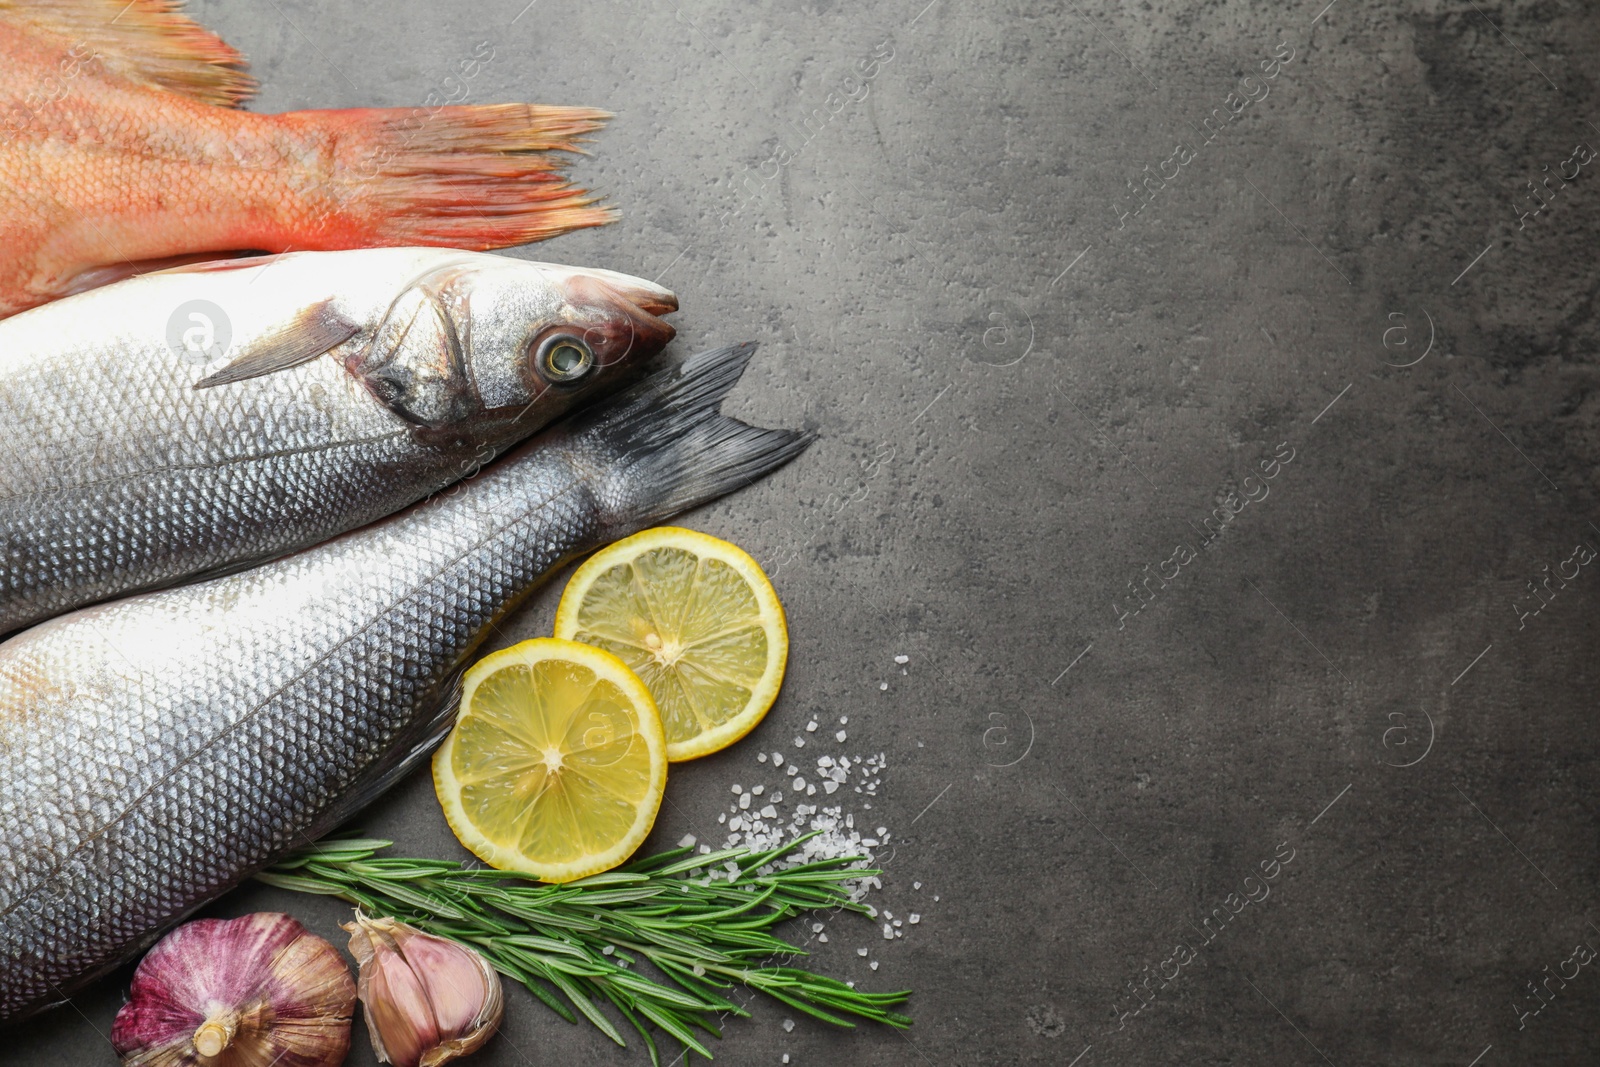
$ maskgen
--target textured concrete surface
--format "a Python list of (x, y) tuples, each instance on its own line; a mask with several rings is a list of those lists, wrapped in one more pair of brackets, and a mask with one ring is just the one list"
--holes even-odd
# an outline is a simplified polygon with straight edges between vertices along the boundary
[[(789, 613), (794, 643), (785, 694), (752, 741), (674, 772), (652, 847), (716, 835), (731, 783), (758, 781), (755, 751), (785, 746), (811, 717), (849, 715), (850, 752), (885, 752), (890, 766), (872, 816), (895, 836), (880, 904), (924, 918), (891, 944), (866, 920), (834, 919), (813, 963), (866, 985), (915, 987), (913, 1030), (839, 1033), (758, 1002), (717, 1047), (726, 1063), (999, 1064), (1578, 1064), (1600, 1056), (1600, 975), (1574, 962), (1600, 943), (1596, 842), (1596, 571), (1600, 390), (1595, 314), (1600, 175), (1575, 146), (1600, 146), (1593, 68), (1600, 18), (1580, 0), (1121, 4), (1090, 0), (634, 4), (507, 0), (462, 4), (211, 0), (195, 10), (254, 59), (262, 110), (422, 102), (482, 40), (495, 49), (470, 98), (587, 103), (618, 113), (579, 172), (624, 212), (618, 225), (548, 243), (533, 254), (660, 277), (682, 296), (679, 352), (753, 336), (765, 345), (730, 408), (770, 424), (815, 427), (820, 442), (790, 469), (686, 521), (747, 546), (770, 566)], [(0, 1062), (68, 1065), (111, 1061), (104, 1033), (125, 989), (125, 972), (8, 1040)], [(648, 1062), (513, 991), (506, 1032), (477, 1062)], [(363, 821), (414, 854), (455, 854), (426, 782), (414, 779)], [(226, 899), (217, 913), (288, 907), (331, 936), (342, 909), (255, 888)], [(546, 631), (553, 589), (515, 622), (511, 639)], [(351, 1063), (373, 1063), (363, 1035)]]

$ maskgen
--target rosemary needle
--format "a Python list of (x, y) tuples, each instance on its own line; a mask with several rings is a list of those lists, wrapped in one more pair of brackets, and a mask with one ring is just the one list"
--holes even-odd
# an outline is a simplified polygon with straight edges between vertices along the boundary
[[(856, 1018), (906, 1028), (912, 1020), (893, 1010), (909, 998), (909, 991), (869, 993), (807, 970), (772, 962), (775, 957), (805, 953), (769, 932), (780, 923), (804, 912), (833, 909), (868, 912), (851, 898), (847, 882), (880, 872), (852, 866), (860, 857), (829, 858), (781, 868), (774, 863), (815, 835), (807, 834), (768, 852), (728, 849), (705, 855), (678, 848), (588, 878), (559, 885), (531, 883), (508, 871), (463, 868), (458, 862), (379, 856), (392, 842), (373, 839), (332, 839), (295, 854), (256, 877), (270, 886), (340, 898), (372, 914), (396, 917), (428, 931), (470, 945), (568, 1021), (583, 1016), (620, 1045), (627, 1044), (612, 1017), (601, 1009), (608, 1005), (642, 1036), (654, 1064), (660, 1063), (652, 1028), (662, 1031), (709, 1059), (712, 1055), (696, 1030), (720, 1037), (715, 1016), (750, 1014), (721, 992), (743, 984), (828, 1023), (849, 1027)], [(654, 976), (636, 969), (641, 960), (654, 966)]]

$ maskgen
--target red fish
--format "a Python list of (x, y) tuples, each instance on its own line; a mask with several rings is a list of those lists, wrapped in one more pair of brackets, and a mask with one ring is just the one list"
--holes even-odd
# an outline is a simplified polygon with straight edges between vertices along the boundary
[(5, 197), (0, 217), (0, 317), (97, 285), (177, 261), (242, 251), (330, 250), (372, 246), (433, 245), (482, 250), (515, 245), (610, 221), (611, 213), (558, 172), (562, 157), (609, 116), (594, 109), (511, 104), (391, 109), (311, 110), (266, 116), (237, 109), (254, 89), (239, 52), (180, 13), (181, 0), (0, 0), (0, 179)]

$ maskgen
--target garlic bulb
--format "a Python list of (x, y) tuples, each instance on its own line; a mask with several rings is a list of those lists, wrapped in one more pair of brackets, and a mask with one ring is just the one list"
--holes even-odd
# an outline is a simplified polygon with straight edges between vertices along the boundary
[(125, 1067), (335, 1067), (347, 1057), (356, 990), (347, 966), (335, 948), (284, 913), (259, 913), (232, 920), (198, 920), (174, 929), (145, 956), (135, 971), (129, 998), (114, 1020), (111, 1039)]
[(372, 1041), (380, 1061), (400, 1067), (433, 1067), (477, 1050), (493, 1035), (501, 1019), (503, 1006), (500, 976), (489, 962), (473, 949), (388, 918), (369, 919), (358, 912), (355, 921), (343, 927), (352, 934), (349, 949), (359, 964), (358, 989)]

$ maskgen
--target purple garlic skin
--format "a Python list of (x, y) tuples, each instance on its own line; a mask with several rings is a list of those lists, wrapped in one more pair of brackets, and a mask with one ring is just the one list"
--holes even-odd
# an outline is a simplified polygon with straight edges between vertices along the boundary
[(334, 947), (286, 914), (259, 913), (232, 920), (198, 920), (178, 927), (159, 942), (136, 967), (129, 998), (113, 1023), (112, 1042), (126, 1067), (338, 1067), (348, 1054), (356, 990), (347, 965)]
[(400, 1067), (435, 1067), (478, 1050), (495, 1033), (504, 1012), (501, 978), (485, 957), (468, 947), (388, 918), (371, 919), (357, 912), (356, 921), (343, 927), (352, 934), (349, 947), (359, 966), (358, 988), (374, 1048), (381, 1062)]

